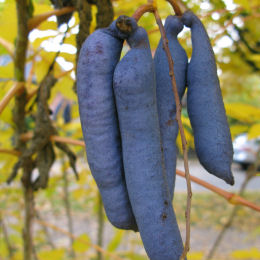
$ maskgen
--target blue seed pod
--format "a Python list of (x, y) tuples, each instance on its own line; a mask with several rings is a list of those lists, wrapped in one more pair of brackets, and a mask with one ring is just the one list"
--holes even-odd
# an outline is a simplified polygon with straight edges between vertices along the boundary
[(146, 31), (140, 27), (127, 39), (131, 49), (118, 64), (115, 70), (113, 83), (121, 135), (125, 175), (129, 197), (145, 249), (148, 255), (151, 260), (178, 260), (182, 253), (183, 247), (182, 241), (171, 202), (167, 186), (162, 151), (161, 153), (160, 132), (156, 100), (156, 86), (154, 66), (148, 39)]
[(196, 15), (189, 11), (184, 13), (182, 19), (184, 24), (191, 28), (192, 46), (193, 50), (191, 60), (188, 66), (187, 77), (188, 84), (187, 101), (188, 113), (194, 133), (195, 144), (196, 152), (201, 163), (208, 172), (224, 180), (229, 184), (234, 185), (234, 179), (231, 170), (231, 165), (233, 157), (233, 149), (230, 131), (228, 124), (219, 84), (219, 80), (217, 74), (217, 69), (214, 55), (209, 38), (205, 29), (199, 18), (195, 16)]
[[(176, 105), (172, 88), (171, 79), (169, 73), (169, 67), (167, 57), (163, 48), (162, 38), (157, 48), (154, 59), (156, 75), (156, 88), (158, 112), (159, 118), (163, 152), (165, 160), (165, 165), (169, 189), (171, 197), (172, 199), (173, 197), (175, 183), (177, 151), (176, 140), (178, 133), (178, 124), (176, 120)], [(185, 91), (186, 83), (186, 74), (188, 59), (185, 51), (178, 41), (177, 37), (184, 27), (180, 17), (174, 16), (168, 16), (165, 23), (165, 28), (168, 41), (168, 45), (174, 62), (174, 72), (180, 101)]]
[[(86, 145), (87, 159), (93, 176), (100, 191), (107, 216), (110, 222), (115, 226), (122, 229), (130, 229), (137, 230), (137, 227), (127, 192), (124, 175), (120, 135), (117, 116), (112, 85), (113, 83), (113, 75), (115, 67), (119, 61), (123, 43), (123, 39), (131, 30), (135, 30), (138, 25), (128, 18), (124, 17), (120, 17), (107, 28), (98, 30), (93, 33), (87, 38), (82, 47), (80, 52), (77, 70), (77, 92), (79, 104), (80, 117), (84, 139)], [(117, 28), (117, 23), (125, 24), (125, 33), (120, 32)]]

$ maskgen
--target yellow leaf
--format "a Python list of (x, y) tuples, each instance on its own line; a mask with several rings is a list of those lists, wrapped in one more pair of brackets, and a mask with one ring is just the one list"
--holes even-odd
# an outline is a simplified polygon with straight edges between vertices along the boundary
[(49, 21), (47, 20), (43, 22), (40, 24), (41, 25), (37, 27), (37, 29), (42, 30), (52, 30), (56, 31), (57, 29), (57, 23), (54, 21)]
[(43, 79), (47, 72), (49, 67), (49, 64), (48, 63), (43, 61), (44, 60), (42, 60), (38, 61), (35, 65), (35, 72), (37, 80), (37, 82), (41, 82), (42, 78)]
[(72, 133), (73, 132), (75, 132), (79, 129), (81, 129), (81, 125), (79, 121), (72, 121), (63, 126), (64, 131), (68, 131)]
[(70, 36), (66, 37), (64, 43), (66, 44), (70, 44), (74, 46), (76, 46), (76, 34), (71, 34)]
[(234, 0), (234, 2), (240, 5), (246, 9), (250, 9), (250, 5), (249, 2), (251, 1), (245, 0)]
[(189, 118), (184, 116), (183, 114), (181, 117), (181, 118), (183, 125), (190, 128), (191, 130), (191, 126)]
[(65, 60), (70, 62), (74, 62), (76, 57), (75, 54), (73, 54), (66, 52), (61, 52), (59, 56), (64, 58)]
[(260, 136), (260, 123), (256, 124), (255, 124), (252, 126), (251, 127), (249, 130), (248, 135), (248, 139), (251, 139), (256, 138)]
[(72, 107), (71, 114), (73, 119), (79, 118), (79, 109), (77, 105), (73, 105)]
[[(186, 139), (188, 147), (194, 148), (194, 140), (193, 136), (189, 131), (184, 128), (184, 132)], [(183, 154), (182, 143), (180, 134), (179, 132), (176, 140), (176, 143), (178, 147), (181, 154)]]
[(192, 253), (188, 253), (188, 258), (194, 260), (202, 260), (203, 258), (203, 253), (201, 252), (190, 252)]
[(84, 234), (80, 235), (76, 240), (74, 240), (73, 244), (73, 248), (76, 252), (81, 253), (82, 253), (86, 252), (89, 248), (91, 242), (90, 239), (87, 235), (88, 234)]
[(250, 57), (249, 58), (254, 61), (256, 62), (260, 62), (260, 55), (258, 54), (252, 54), (248, 56)]
[(225, 104), (225, 107), (227, 115), (242, 122), (251, 123), (253, 123), (259, 120), (260, 120), (260, 108), (251, 105), (240, 103), (232, 103), (228, 104)]
[(50, 4), (38, 3), (36, 2), (38, 1), (34, 1), (34, 16), (45, 13), (46, 12), (53, 10), (52, 6)]
[(63, 94), (62, 95), (70, 100), (77, 101), (77, 97), (73, 89), (74, 81), (69, 75), (67, 75), (63, 77), (56, 83), (55, 87), (52, 92), (51, 99), (52, 99), (59, 93)]
[(38, 254), (39, 259), (42, 260), (50, 259), (55, 260), (62, 260), (64, 259), (65, 251), (64, 249), (53, 249), (55, 250), (47, 251), (43, 251)]
[(247, 132), (248, 128), (248, 126), (246, 125), (242, 125), (234, 124), (236, 125), (231, 125), (230, 128), (231, 133), (232, 137), (232, 139), (236, 137), (238, 135), (242, 133)]
[(23, 258), (23, 253), (21, 252), (15, 252), (11, 259), (12, 260), (22, 260)]
[(83, 198), (84, 198), (87, 193), (85, 188), (79, 188), (77, 189), (73, 191), (72, 190), (72, 195), (74, 199), (78, 201), (79, 200)]
[[(35, 65), (35, 72), (37, 80), (37, 82), (40, 82), (46, 74), (49, 68), (49, 67), (53, 60), (56, 54), (55, 52), (47, 52), (41, 49), (40, 54), (41, 59), (38, 60)], [(55, 67), (54, 65), (55, 75), (58, 75), (60, 71), (60, 66), (56, 63)]]
[(51, 38), (55, 37), (57, 36), (47, 36), (43, 37), (37, 38), (32, 42), (31, 43), (35, 50), (39, 48), (40, 47), (42, 42)]
[(8, 250), (6, 246), (4, 240), (3, 242), (2, 238), (0, 238), (0, 255), (1, 259), (3, 256), (3, 259), (8, 259)]
[(0, 21), (0, 27), (1, 37), (12, 43), (14, 43), (14, 41), (17, 35), (17, 24), (16, 7), (15, 3), (16, 2), (8, 0), (10, 1), (4, 1), (6, 2), (2, 5), (0, 6), (4, 9), (1, 10)]
[(96, 19), (97, 7), (95, 5), (91, 5), (92, 18), (93, 18), (90, 25), (90, 33), (93, 33), (95, 31), (96, 25)]
[(14, 72), (14, 64), (13, 62), (9, 62), (8, 64), (4, 66), (0, 66), (0, 73), (1, 77), (6, 78), (13, 78)]
[(238, 259), (252, 259), (250, 260), (256, 259), (260, 259), (260, 250), (256, 248), (252, 248), (248, 250), (237, 250), (233, 252), (231, 253), (233, 254), (231, 254), (233, 258)]
[(7, 148), (7, 149), (12, 147), (11, 144), (11, 140), (13, 136), (14, 130), (13, 128), (9, 127), (8, 128), (2, 129), (0, 138), (0, 147), (3, 148)]

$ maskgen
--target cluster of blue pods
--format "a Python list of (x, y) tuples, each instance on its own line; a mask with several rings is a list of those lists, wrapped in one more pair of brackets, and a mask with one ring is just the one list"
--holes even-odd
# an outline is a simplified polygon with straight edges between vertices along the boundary
[[(108, 219), (116, 228), (139, 231), (148, 257), (152, 260), (179, 260), (183, 250), (183, 244), (172, 203), (175, 183), (177, 151), (176, 144), (178, 129), (176, 118), (176, 108), (167, 59), (161, 39), (158, 45), (154, 58), (152, 57), (147, 33), (134, 19), (126, 16), (121, 16), (107, 28), (97, 30), (87, 38), (81, 49), (77, 69), (77, 90), (81, 122), (89, 166), (100, 192)], [(201, 163), (208, 172), (224, 180), (230, 184), (234, 183), (231, 166), (233, 152), (231, 138), (221, 94), (214, 55), (206, 30), (200, 20), (191, 12), (185, 12), (182, 17), (168, 16), (165, 22), (165, 28), (169, 47), (174, 63), (174, 71), (180, 99), (187, 88), (187, 100), (188, 112), (194, 134), (196, 152)], [(189, 63), (186, 53), (177, 38), (185, 25), (191, 29), (193, 52)], [(124, 57), (120, 60), (124, 39), (131, 48)]]

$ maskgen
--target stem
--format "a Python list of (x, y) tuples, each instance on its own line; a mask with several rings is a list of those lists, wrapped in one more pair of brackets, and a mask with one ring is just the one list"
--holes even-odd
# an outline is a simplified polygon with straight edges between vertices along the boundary
[(180, 132), (184, 157), (184, 162), (185, 174), (187, 185), (187, 205), (185, 214), (186, 220), (186, 239), (184, 248), (183, 253), (181, 257), (181, 259), (185, 259), (186, 255), (190, 248), (190, 219), (191, 203), (191, 199), (192, 195), (190, 178), (188, 162), (188, 155), (187, 144), (181, 119), (181, 105), (178, 93), (175, 76), (174, 75), (174, 64), (168, 45), (168, 41), (165, 30), (163, 26), (162, 22), (157, 9), (154, 10), (154, 15), (157, 23), (159, 27), (161, 35), (163, 42), (163, 46), (168, 60), (169, 68), (169, 74), (171, 78), (172, 88), (173, 89), (176, 106), (176, 120), (177, 120)]
[[(250, 202), (236, 194), (228, 192), (205, 181), (198, 178), (194, 176), (190, 175), (190, 180), (212, 191), (225, 198), (229, 203), (233, 204), (237, 204), (245, 206), (250, 208), (256, 211), (259, 211), (260, 213), (260, 206), (254, 204)], [(177, 169), (176, 172), (176, 174), (180, 176), (185, 178), (185, 173)]]
[(33, 256), (34, 260), (39, 260), (39, 257), (38, 259), (36, 248), (34, 244), (33, 245)]
[(65, 76), (75, 70), (75, 68), (73, 68), (67, 71), (62, 72), (58, 75), (54, 77), (57, 79), (59, 79)]
[(65, 8), (50, 11), (33, 17), (28, 20), (28, 27), (29, 31), (30, 31), (35, 28), (39, 26), (39, 25), (50, 17), (54, 15), (58, 16), (69, 13), (73, 12), (76, 9), (73, 7), (63, 7)]
[(182, 16), (182, 12), (176, 0), (167, 0), (171, 5), (173, 7), (174, 11), (177, 16)]
[[(63, 188), (64, 196), (64, 201), (66, 213), (68, 223), (68, 229), (70, 234), (73, 234), (73, 223), (71, 213), (71, 208), (69, 196), (69, 189), (68, 191), (69, 186), (67, 172), (65, 168), (66, 167), (62, 167), (63, 175), (63, 180), (64, 184)], [(76, 256), (75, 255), (75, 251), (74, 253), (73, 246), (74, 238), (72, 237), (70, 237), (70, 252), (72, 257)], [(65, 165), (65, 161), (63, 160), (62, 164)]]
[(114, 14), (113, 8), (111, 0), (97, 0), (96, 3), (97, 8), (96, 21), (97, 24), (96, 29), (108, 27), (113, 20)]
[(24, 187), (24, 198), (25, 206), (24, 204), (25, 210), (25, 219), (23, 231), (24, 251), (24, 260), (30, 260), (32, 259), (33, 251), (33, 243), (32, 232), (33, 214), (34, 210), (33, 209), (33, 201), (34, 199), (32, 186), (30, 185)]
[(13, 97), (17, 94), (22, 93), (20, 92), (24, 90), (24, 82), (16, 82), (6, 94), (2, 100), (1, 99), (0, 106), (0, 116), (1, 114), (8, 104)]
[(14, 249), (15, 250), (10, 241), (9, 238), (8, 232), (2, 217), (0, 214), (0, 227), (2, 227), (3, 232), (3, 236), (8, 250), (8, 254), (10, 259), (12, 259), (14, 253)]
[(92, 19), (91, 5), (85, 0), (78, 0), (77, 3), (77, 8), (79, 19), (79, 31), (76, 37), (77, 50), (76, 59), (76, 65), (77, 63), (79, 54), (81, 47), (81, 46), (90, 33), (90, 27)]
[(139, 7), (132, 16), (137, 22), (140, 18), (141, 18), (144, 13), (149, 12), (153, 12), (155, 8), (153, 3), (149, 3), (145, 4)]
[[(25, 81), (24, 76), (26, 57), (28, 41), (28, 35), (29, 31), (27, 25), (29, 17), (29, 9), (27, 5), (29, 1), (25, 0), (16, 1), (17, 23), (18, 30), (17, 35), (14, 62), (15, 69), (14, 73), (14, 77), (16, 81), (22, 83)], [(24, 195), (25, 211), (25, 221), (23, 231), (23, 239), (24, 243), (23, 247), (24, 255), (24, 260), (32, 260), (33, 245), (32, 242), (32, 231), (33, 209), (33, 191), (31, 181), (31, 176), (33, 167), (33, 163), (31, 157), (25, 159), (22, 166), (23, 170), (22, 182)], [(25, 87), (21, 93), (15, 97), (15, 107), (13, 113), (13, 119), (15, 127), (15, 143), (17, 150), (23, 154), (26, 150), (26, 145), (19, 140), (20, 135), (26, 131), (25, 117), (25, 113), (26, 97), (27, 95)]]
[[(100, 193), (98, 193), (98, 228), (97, 241), (97, 245), (102, 248), (103, 247), (103, 243), (104, 225), (104, 215), (102, 199)], [(97, 260), (101, 260), (103, 259), (102, 254), (100, 251), (97, 251)]]
[[(70, 138), (64, 137), (53, 135), (51, 137), (50, 135), (50, 140), (55, 142), (71, 144), (72, 145), (77, 145), (83, 147), (85, 147), (85, 145), (84, 141), (77, 140)], [(33, 132), (29, 132), (25, 133), (20, 136), (20, 140), (23, 142), (25, 142), (33, 138)]]
[[(43, 225), (42, 228), (43, 226), (43, 230), (44, 232), (48, 243), (52, 249), (55, 249), (55, 246), (50, 235), (48, 230), (46, 226)], [(38, 219), (40, 221), (42, 221), (42, 219), (38, 211), (35, 209), (34, 213), (37, 220)]]
[(18, 156), (22, 153), (18, 152), (20, 151), (8, 149), (2, 148), (0, 148), (0, 153), (4, 153), (16, 156)]
[(14, 46), (3, 38), (1, 36), (0, 38), (0, 45), (2, 45), (6, 50), (8, 52), (12, 59), (14, 59)]

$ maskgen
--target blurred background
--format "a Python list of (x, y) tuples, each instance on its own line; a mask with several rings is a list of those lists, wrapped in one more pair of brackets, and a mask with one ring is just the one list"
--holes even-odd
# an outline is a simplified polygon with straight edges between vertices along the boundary
[[(76, 61), (81, 45), (85, 38), (97, 28), (106, 27), (119, 15), (132, 15), (137, 8), (147, 2), (140, 0), (102, 0), (28, 0), (26, 9), (22, 10), (24, 1), (0, 0), (0, 197), (0, 259), (24, 260), (69, 259), (148, 259), (144, 250), (138, 233), (116, 229), (107, 221), (96, 185), (92, 177), (86, 161), (85, 149), (82, 145), (82, 137), (75, 86)], [(189, 162), (191, 174), (229, 192), (239, 194), (256, 205), (260, 205), (260, 76), (260, 6), (258, 0), (176, 0), (182, 10), (191, 9), (200, 17), (208, 32), (216, 57), (221, 88), (232, 136), (234, 149), (234, 162), (232, 166), (236, 184), (231, 187), (206, 172), (198, 162), (194, 149), (193, 135), (186, 109), (186, 98), (184, 94), (182, 117), (189, 149)], [(260, 216), (258, 212), (246, 207), (234, 205), (218, 195), (198, 184), (192, 183), (193, 193), (191, 215), (191, 248), (188, 258), (192, 260), (205, 259), (244, 259), (253, 260), (260, 259)], [(186, 181), (178, 175), (176, 182), (175, 194), (173, 203), (183, 238), (185, 241)], [(161, 37), (152, 14), (145, 14), (139, 23), (148, 33), (153, 54)], [(187, 27), (179, 35), (179, 40), (190, 58), (192, 51), (190, 32)], [(175, 14), (167, 1), (158, 0), (157, 5), (163, 21), (170, 14)], [(180, 136), (177, 140), (179, 151), (177, 169), (184, 170)], [(49, 71), (54, 77), (53, 84), (49, 84), (45, 78)], [(46, 135), (50, 141), (41, 146), (41, 139), (37, 137)], [(27, 163), (22, 166), (18, 163), (23, 154)], [(15, 81), (25, 81), (25, 87), (18, 85)], [(122, 56), (128, 51), (128, 46), (124, 45)], [(40, 93), (39, 88), (47, 90)], [(49, 109), (40, 110), (42, 106)], [(27, 50), (26, 56), (21, 54)]]

